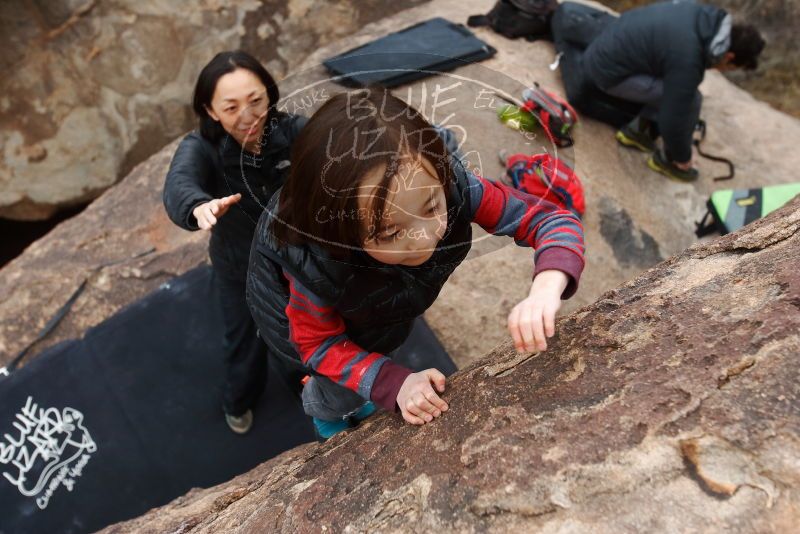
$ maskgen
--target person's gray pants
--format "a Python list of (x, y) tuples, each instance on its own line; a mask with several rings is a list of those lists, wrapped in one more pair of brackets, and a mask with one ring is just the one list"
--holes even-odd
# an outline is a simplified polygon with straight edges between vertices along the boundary
[[(647, 75), (634, 75), (624, 80), (620, 83), (607, 89), (601, 89), (607, 94), (631, 102), (646, 104), (639, 115), (654, 122), (658, 122), (658, 114), (663, 94), (663, 80)], [(702, 94), (696, 90), (692, 104), (691, 113), (695, 115), (695, 122), (699, 118), (702, 105)]]

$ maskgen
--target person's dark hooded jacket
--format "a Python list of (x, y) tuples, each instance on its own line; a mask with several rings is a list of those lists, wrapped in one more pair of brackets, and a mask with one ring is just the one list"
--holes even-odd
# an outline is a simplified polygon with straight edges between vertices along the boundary
[(635, 75), (648, 75), (663, 80), (663, 97), (660, 105), (658, 125), (669, 154), (674, 161), (687, 162), (691, 157), (691, 140), (695, 122), (691, 109), (695, 93), (704, 77), (705, 70), (715, 65), (730, 48), (731, 17), (725, 11), (712, 6), (685, 2), (665, 2), (627, 11), (607, 26), (585, 51), (582, 60), (587, 75), (601, 89), (608, 89)]
[(215, 145), (195, 131), (187, 135), (178, 146), (167, 174), (163, 195), (163, 201), (169, 218), (177, 225), (187, 230), (198, 230), (198, 224), (192, 212), (199, 205), (213, 199), (241, 193), (242, 199), (219, 218), (213, 229), (209, 249), (212, 264), (238, 279), (245, 279), (253, 233), (264, 207), (275, 192), (282, 186), (289, 174), (291, 145), (307, 121), (306, 117), (279, 112), (275, 112), (266, 125), (261, 154), (257, 157), (245, 151), (230, 135), (226, 135)]

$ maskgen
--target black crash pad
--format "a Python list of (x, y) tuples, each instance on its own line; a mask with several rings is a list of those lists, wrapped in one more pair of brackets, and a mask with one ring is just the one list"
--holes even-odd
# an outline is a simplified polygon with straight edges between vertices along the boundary
[(438, 17), (414, 25), (323, 61), (323, 65), (335, 76), (337, 81), (345, 85), (366, 86), (377, 84), (386, 87), (393, 87), (491, 57), (496, 53), (496, 49), (474, 36), (471, 31), (462, 25)]
[[(245, 472), (281, 452), (314, 439), (312, 428), (296, 394), (291, 392), (282, 375), (272, 370), (267, 388), (255, 410), (254, 428), (245, 436), (234, 435), (226, 426), (221, 412), (221, 378), (224, 370), (220, 355), (222, 328), (218, 307), (206, 305), (213, 300), (210, 268), (203, 266), (177, 278), (87, 332), (83, 339), (65, 342), (51, 348), (8, 377), (0, 377), (0, 533), (62, 532), (67, 533), (91, 532), (118, 521), (132, 518), (188, 492), (193, 487), (211, 487)], [(433, 366), (450, 375), (456, 368), (429, 328), (420, 318), (397, 361), (418, 370)]]

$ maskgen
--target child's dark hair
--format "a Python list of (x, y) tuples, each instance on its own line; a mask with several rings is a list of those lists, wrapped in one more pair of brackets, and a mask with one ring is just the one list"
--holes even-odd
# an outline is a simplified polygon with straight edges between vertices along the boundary
[(267, 116), (268, 121), (279, 100), (279, 93), (277, 85), (274, 79), (258, 60), (248, 53), (241, 50), (220, 52), (202, 69), (195, 86), (193, 97), (193, 109), (199, 120), (199, 130), (201, 135), (213, 143), (218, 142), (225, 133), (223, 127), (216, 121), (209, 116), (206, 108), (210, 108), (218, 80), (223, 76), (239, 68), (245, 69), (254, 73), (266, 88), (269, 101)]
[(765, 46), (765, 41), (756, 27), (750, 24), (734, 24), (731, 30), (731, 45), (729, 51), (733, 53), (732, 63), (747, 70), (755, 70), (758, 66), (758, 58)]
[[(383, 88), (373, 88), (334, 95), (316, 111), (293, 144), (291, 155), (292, 166), (289, 178), (283, 187), (271, 230), (279, 242), (297, 244), (316, 243), (338, 257), (348, 257), (352, 250), (362, 248), (364, 240), (374, 237), (380, 230), (386, 207), (386, 198), (392, 178), (409, 157), (425, 157), (435, 169), (438, 179), (447, 192), (453, 178), (449, 151), (436, 129), (415, 109)], [(358, 208), (358, 190), (364, 177), (383, 168), (383, 175), (366, 210)]]

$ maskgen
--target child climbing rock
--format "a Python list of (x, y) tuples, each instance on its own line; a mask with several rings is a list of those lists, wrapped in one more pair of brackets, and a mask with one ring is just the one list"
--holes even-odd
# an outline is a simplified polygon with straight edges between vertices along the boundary
[(302, 392), (304, 407), (323, 440), (362, 420), (380, 407), (400, 414), (409, 424), (427, 424), (449, 408), (440, 395), (445, 390), (445, 377), (433, 368), (416, 373), (393, 362), (391, 356), (408, 335), (414, 320), (433, 304), (446, 280), (467, 255), (471, 245), (471, 223), (476, 223), (493, 234), (512, 236), (518, 245), (536, 249), (532, 288), (510, 312), (507, 327), (518, 351), (546, 350), (546, 338), (554, 334), (554, 319), (562, 301), (575, 293), (583, 267), (583, 231), (579, 220), (573, 213), (508, 186), (488, 181), (467, 171), (445, 143), (442, 130), (433, 126), (416, 110), (384, 89), (371, 89), (335, 95), (314, 114), (293, 146), (291, 175), (261, 216), (252, 245), (248, 277), (248, 301), (255, 320), (274, 355), (301, 362), (312, 376)]

